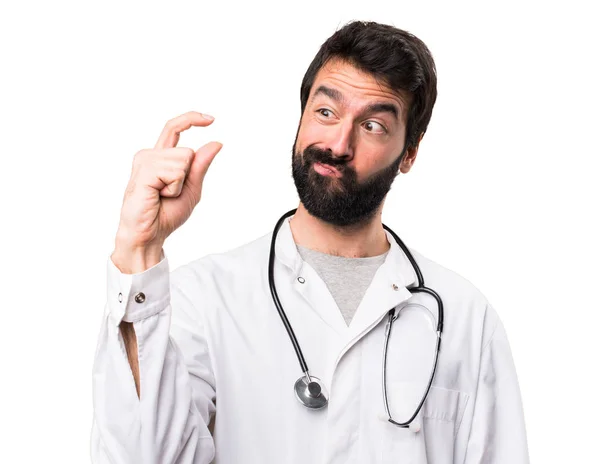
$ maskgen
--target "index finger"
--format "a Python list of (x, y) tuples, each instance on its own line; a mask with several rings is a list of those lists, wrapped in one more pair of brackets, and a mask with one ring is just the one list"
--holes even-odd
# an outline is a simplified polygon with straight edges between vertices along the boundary
[(203, 114), (195, 111), (190, 111), (168, 121), (163, 129), (155, 146), (155, 149), (172, 148), (176, 146), (179, 140), (180, 133), (188, 129), (193, 126), (206, 126), (212, 123), (214, 119), (212, 116)]

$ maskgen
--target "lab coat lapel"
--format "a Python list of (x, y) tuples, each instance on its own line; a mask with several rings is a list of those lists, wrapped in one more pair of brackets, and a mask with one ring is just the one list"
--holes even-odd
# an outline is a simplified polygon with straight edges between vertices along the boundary
[(380, 319), (391, 309), (410, 298), (413, 294), (406, 288), (417, 284), (416, 275), (409, 260), (391, 234), (386, 230), (387, 239), (390, 244), (390, 249), (383, 264), (378, 269), (371, 283), (363, 297), (349, 326), (350, 340), (360, 337), (363, 332)]
[(348, 328), (334, 299), (326, 285), (314, 269), (307, 263), (302, 260), (293, 237), (289, 223), (290, 217), (283, 221), (278, 234), (275, 249), (277, 258), (292, 271), (292, 286), (307, 302), (310, 307), (320, 318), (343, 338), (347, 336)]

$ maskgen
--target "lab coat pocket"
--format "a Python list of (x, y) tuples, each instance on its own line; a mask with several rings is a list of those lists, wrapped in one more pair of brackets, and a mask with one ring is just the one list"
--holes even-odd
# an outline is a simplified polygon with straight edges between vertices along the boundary
[[(399, 427), (391, 423), (387, 422), (384, 432), (382, 455), (382, 462), (386, 464), (452, 464), (454, 452), (454, 439), (460, 425), (469, 395), (463, 392), (432, 386), (421, 410), (413, 422), (417, 427), (417, 431)], [(393, 419), (399, 422), (407, 420), (414, 413), (423, 393), (423, 386), (410, 382), (394, 382), (388, 386), (388, 399)]]
[(416, 463), (441, 464), (452, 464), (454, 459), (454, 452), (455, 438), (458, 432), (469, 398), (469, 394), (461, 391), (432, 386), (422, 409), (422, 424), (417, 441)]

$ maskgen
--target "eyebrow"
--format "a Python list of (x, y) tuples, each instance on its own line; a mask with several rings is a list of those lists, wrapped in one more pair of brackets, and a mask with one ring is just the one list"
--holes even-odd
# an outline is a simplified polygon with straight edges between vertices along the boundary
[[(375, 113), (383, 112), (392, 114), (397, 121), (400, 113), (396, 105), (386, 102), (376, 102), (368, 105), (361, 111), (361, 115)], [(322, 94), (339, 103), (343, 103), (345, 99), (342, 93), (338, 90), (322, 85), (320, 85), (316, 90), (311, 100), (311, 103), (318, 95)]]

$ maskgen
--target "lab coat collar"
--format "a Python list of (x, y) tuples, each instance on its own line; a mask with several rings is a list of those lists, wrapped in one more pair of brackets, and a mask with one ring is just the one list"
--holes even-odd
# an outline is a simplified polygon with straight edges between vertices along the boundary
[[(384, 262), (377, 271), (358, 308), (350, 325), (346, 325), (338, 307), (333, 311), (329, 311), (322, 301), (311, 301), (318, 299), (315, 295), (303, 288), (306, 297), (311, 303), (312, 307), (320, 314), (321, 318), (340, 334), (352, 338), (361, 334), (366, 329), (376, 322), (392, 308), (409, 299), (412, 295), (406, 287), (417, 286), (417, 277), (409, 260), (391, 234), (386, 229), (385, 231), (390, 247), (389, 251)], [(291, 270), (295, 281), (300, 275), (304, 263), (293, 238), (289, 222), (291, 217), (284, 220), (278, 233), (275, 248), (277, 259)]]

